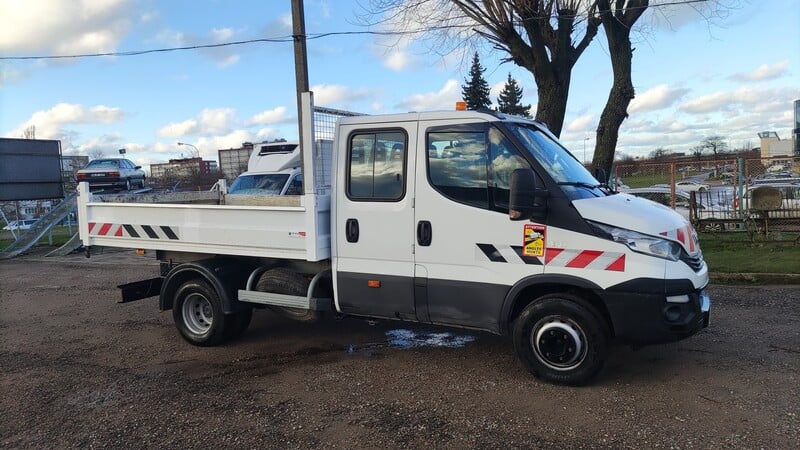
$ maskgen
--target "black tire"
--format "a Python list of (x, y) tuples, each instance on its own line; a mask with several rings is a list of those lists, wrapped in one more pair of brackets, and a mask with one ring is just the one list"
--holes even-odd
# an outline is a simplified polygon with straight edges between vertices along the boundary
[(225, 315), (225, 328), (224, 330), (225, 340), (232, 340), (238, 338), (248, 327), (252, 319), (252, 308), (246, 307), (247, 308), (236, 313)]
[(143, 176), (140, 181), (139, 186), (140, 189), (144, 189), (145, 187), (145, 183), (146, 177)]
[(536, 377), (552, 383), (577, 386), (586, 384), (593, 379), (602, 368), (607, 358), (609, 334), (606, 322), (596, 310), (581, 298), (570, 294), (550, 294), (537, 299), (526, 307), (515, 321), (513, 328), (513, 342), (516, 353), (527, 369)]
[(194, 345), (201, 346), (212, 346), (217, 345), (224, 341), (226, 335), (225, 331), (226, 323), (221, 300), (215, 289), (202, 279), (194, 279), (186, 282), (177, 289), (172, 310), (175, 324), (184, 339)]
[(130, 191), (132, 187), (131, 181), (130, 178), (127, 178), (126, 181), (125, 189), (126, 191)]
[[(260, 277), (256, 285), (256, 290), (263, 292), (270, 292), (280, 294), (300, 296), (306, 296), (309, 285), (309, 280), (305, 277), (301, 275), (284, 268), (275, 268), (267, 271)], [(272, 306), (268, 306), (269, 309), (284, 317), (303, 322), (312, 322), (317, 321), (321, 316), (321, 312), (296, 308)]]

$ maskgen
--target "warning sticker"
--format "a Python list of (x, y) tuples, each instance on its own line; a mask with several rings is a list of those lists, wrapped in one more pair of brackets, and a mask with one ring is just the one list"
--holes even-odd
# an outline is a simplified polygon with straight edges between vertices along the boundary
[(525, 256), (535, 256), (539, 257), (544, 256), (546, 227), (547, 226), (534, 224), (524, 224), (523, 254)]

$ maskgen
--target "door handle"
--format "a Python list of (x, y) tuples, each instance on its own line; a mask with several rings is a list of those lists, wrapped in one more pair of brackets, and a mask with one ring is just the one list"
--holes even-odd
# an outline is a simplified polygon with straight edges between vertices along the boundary
[(417, 227), (417, 234), (418, 244), (421, 246), (430, 246), (432, 239), (432, 227), (430, 221), (419, 221)]
[(346, 238), (347, 241), (353, 243), (357, 242), (359, 238), (359, 225), (357, 219), (349, 218), (351, 219), (347, 219), (345, 226)]

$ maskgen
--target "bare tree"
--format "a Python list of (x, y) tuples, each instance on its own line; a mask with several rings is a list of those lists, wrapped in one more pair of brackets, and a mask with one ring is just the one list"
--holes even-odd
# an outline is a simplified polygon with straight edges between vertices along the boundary
[(672, 153), (669, 149), (662, 147), (658, 147), (649, 154), (650, 158), (654, 160), (660, 160), (664, 159)]
[(592, 164), (593, 168), (602, 168), (607, 173), (611, 173), (619, 131), (623, 121), (628, 117), (627, 109), (635, 94), (632, 79), (632, 68), (633, 50), (630, 37), (633, 26), (649, 6), (649, 0), (597, 0), (595, 3), (607, 40), (613, 75), (613, 83), (596, 131), (596, 146)]
[[(628, 116), (627, 109), (635, 94), (631, 74), (633, 51), (631, 40), (632, 28), (650, 6), (650, 0), (369, 0), (369, 7), (362, 19), (362, 24), (396, 29), (405, 32), (395, 45), (419, 36), (432, 37), (431, 49), (442, 54), (474, 44), (474, 35), (482, 38), (507, 55), (503, 62), (511, 62), (531, 72), (537, 85), (538, 95), (536, 119), (547, 123), (552, 132), (559, 137), (563, 126), (573, 67), (602, 26), (606, 35), (614, 77), (609, 96), (598, 125), (593, 167), (605, 169), (610, 174), (620, 126)], [(708, 4), (709, 13), (694, 7), (708, 21), (728, 7), (719, 3), (735, 3), (737, 0), (716, 0)]]
[[(554, 135), (560, 135), (564, 120), (573, 67), (597, 33), (601, 19), (596, 15), (595, 3), (579, 0), (370, 0), (371, 7), (366, 16), (367, 24), (393, 24), (407, 27), (413, 23), (425, 28), (421, 32), (433, 34), (435, 48), (454, 50), (454, 46), (441, 45), (450, 38), (456, 39), (458, 46), (463, 48), (466, 31), (472, 31), (489, 42), (492, 46), (508, 55), (503, 61), (511, 62), (531, 72), (538, 88), (538, 101), (536, 119), (546, 123)], [(579, 27), (583, 29), (581, 38), (574, 41), (573, 36)]]
[(89, 151), (88, 154), (90, 160), (101, 159), (105, 157), (105, 151), (99, 148), (96, 148)]
[(705, 138), (697, 147), (703, 150), (703, 151), (707, 150), (711, 152), (716, 160), (718, 154), (727, 152), (728, 147), (724, 137), (719, 135), (716, 135)]

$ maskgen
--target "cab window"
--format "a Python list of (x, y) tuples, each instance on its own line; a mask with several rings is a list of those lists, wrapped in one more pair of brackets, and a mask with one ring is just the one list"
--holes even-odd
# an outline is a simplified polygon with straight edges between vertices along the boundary
[(406, 138), (405, 133), (398, 131), (387, 131), (383, 132), (354, 133), (350, 138), (348, 148), (348, 169), (347, 192), (348, 197), (354, 200), (375, 201), (396, 201), (401, 199), (405, 192), (405, 180)]
[(458, 131), (430, 132), (427, 137), (427, 145), (428, 175), (431, 185), (443, 195), (453, 201), (484, 209), (490, 209), (507, 213), (511, 172), (519, 168), (531, 167), (511, 143), (497, 128), (489, 127), (484, 131)]

